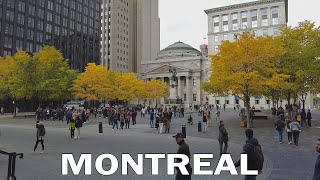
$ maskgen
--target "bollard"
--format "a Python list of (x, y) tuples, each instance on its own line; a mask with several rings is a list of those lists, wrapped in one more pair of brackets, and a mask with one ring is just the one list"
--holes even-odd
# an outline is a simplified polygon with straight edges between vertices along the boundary
[(99, 122), (99, 133), (103, 133), (102, 122)]
[(202, 130), (201, 121), (199, 121), (198, 124), (198, 132), (201, 132)]
[(182, 133), (184, 138), (186, 138), (186, 126), (184, 125), (182, 125)]

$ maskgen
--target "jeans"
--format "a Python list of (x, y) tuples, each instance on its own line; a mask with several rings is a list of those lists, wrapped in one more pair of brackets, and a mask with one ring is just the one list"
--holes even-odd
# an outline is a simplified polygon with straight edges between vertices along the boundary
[(75, 129), (71, 129), (70, 131), (71, 135), (71, 138), (74, 138), (74, 135)]
[(154, 128), (154, 120), (150, 120), (150, 128)]
[(287, 132), (288, 138), (288, 142), (291, 143), (292, 143), (292, 132)]
[(203, 127), (203, 132), (206, 132), (207, 130), (207, 122), (204, 122), (202, 123)]
[(40, 139), (37, 138), (36, 143), (34, 147), (34, 151), (35, 151), (39, 143), (40, 142), (41, 142), (42, 148), (42, 152), (44, 149), (44, 143), (42, 142), (44, 142), (43, 138), (40, 137)]
[(175, 179), (176, 180), (191, 180), (191, 175), (189, 172), (189, 175), (182, 175), (180, 171), (177, 171), (177, 173)]
[(279, 142), (282, 142), (283, 138), (283, 131), (281, 130), (282, 131), (277, 131), (278, 135), (278, 138)]
[(130, 121), (125, 121), (125, 124), (126, 128), (131, 128), (129, 127), (130, 125)]
[(299, 137), (300, 131), (293, 131), (293, 135), (294, 143), (297, 147), (298, 145)]
[[(219, 142), (220, 148), (220, 154), (226, 153), (227, 151), (228, 146), (228, 142), (227, 141), (225, 142)], [(223, 145), (224, 143), (224, 147), (223, 149)]]
[(113, 121), (113, 128), (112, 128), (113, 130), (116, 125), (117, 129), (118, 129), (118, 124), (117, 120), (115, 121)]

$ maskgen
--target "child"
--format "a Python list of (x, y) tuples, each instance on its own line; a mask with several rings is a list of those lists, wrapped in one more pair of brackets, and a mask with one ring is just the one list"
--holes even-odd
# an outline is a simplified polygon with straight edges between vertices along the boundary
[(69, 123), (69, 128), (71, 135), (71, 139), (75, 138), (74, 137), (75, 127), (75, 123), (74, 119), (71, 119)]

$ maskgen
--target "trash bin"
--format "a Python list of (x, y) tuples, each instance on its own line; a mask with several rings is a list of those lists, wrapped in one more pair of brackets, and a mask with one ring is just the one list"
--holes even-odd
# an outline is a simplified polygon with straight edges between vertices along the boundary
[(182, 125), (182, 133), (184, 138), (186, 138), (186, 126), (184, 125)]
[(99, 133), (103, 133), (102, 122), (99, 122)]
[(202, 130), (201, 121), (199, 121), (198, 124), (198, 132), (201, 132)]

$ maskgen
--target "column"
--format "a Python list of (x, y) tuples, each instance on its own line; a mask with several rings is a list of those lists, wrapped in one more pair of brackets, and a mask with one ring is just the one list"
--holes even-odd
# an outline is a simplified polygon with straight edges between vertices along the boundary
[(183, 95), (181, 89), (182, 91), (182, 78), (180, 75), (178, 78), (178, 94), (179, 98), (183, 98)]
[[(165, 102), (165, 101), (164, 97), (161, 97), (160, 99), (160, 103), (162, 106)], [(164, 80), (164, 77), (162, 77), (161, 80), (162, 82), (166, 82)]]
[(190, 84), (190, 77), (186, 76), (186, 104), (188, 105), (192, 104), (191, 97), (192, 90)]
[(201, 93), (200, 81), (200, 77), (196, 77), (195, 80), (196, 78), (196, 84), (197, 92), (196, 99), (197, 97), (197, 102), (198, 104), (202, 104)]

